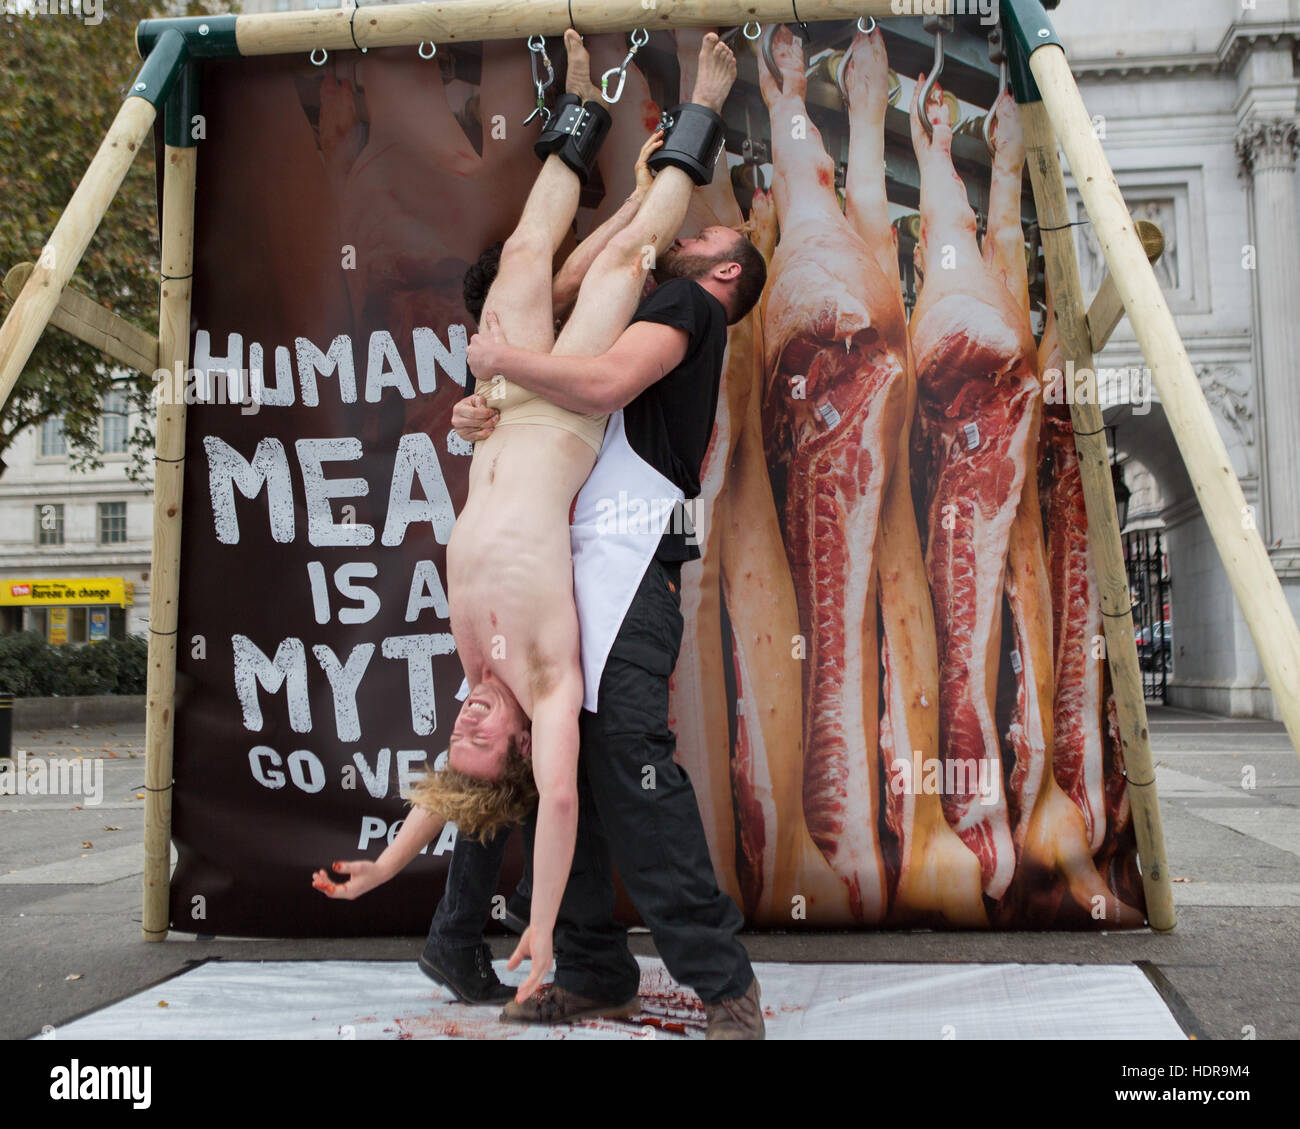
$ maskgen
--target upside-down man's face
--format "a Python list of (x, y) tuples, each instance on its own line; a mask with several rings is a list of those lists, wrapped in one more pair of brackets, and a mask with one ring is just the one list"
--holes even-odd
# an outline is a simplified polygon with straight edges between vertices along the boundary
[(530, 751), (530, 723), (517, 701), (504, 684), (494, 679), (487, 679), (472, 688), (462, 706), (452, 730), (448, 744), (448, 765), (454, 770), (479, 780), (499, 780), (504, 774), (512, 738), (517, 741), (520, 754), (527, 756)]

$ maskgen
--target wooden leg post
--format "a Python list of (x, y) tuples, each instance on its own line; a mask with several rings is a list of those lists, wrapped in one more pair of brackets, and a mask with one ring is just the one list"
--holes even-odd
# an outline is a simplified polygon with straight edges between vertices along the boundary
[(186, 415), (184, 380), (188, 359), (192, 283), (194, 202), (197, 149), (168, 146), (165, 150), (159, 332), (159, 367), (170, 375), (159, 387), (172, 390), (159, 401), (156, 430), (146, 729), (146, 809), (143, 932), (145, 940), (164, 940), (168, 932), (175, 675), (176, 671), (181, 520)]
[[(1088, 518), (1089, 542), (1099, 580), (1107, 654), (1116, 704), (1144, 887), (1148, 920), (1155, 931), (1172, 931), (1176, 922), (1131, 611), (1131, 601), (1109, 465), (1101, 408), (1095, 395), (1070, 403)], [(1083, 303), (1064, 178), (1057, 153), (1056, 138), (1042, 102), (1030, 102), (1020, 106), (1030, 173), (1042, 237), (1050, 290), (1065, 356), (1080, 371), (1094, 372), (1089, 331)]]
[(174, 726), (183, 485), (186, 438), (186, 376), (189, 358), (197, 150), (188, 134), (190, 115), (197, 110), (197, 68), (191, 65), (183, 71), (168, 105), (164, 157), (159, 335), (159, 368), (165, 372), (157, 413), (146, 718), (146, 811), (142, 930), (146, 941), (165, 940), (170, 923), (169, 898)]
[(1075, 181), (1144, 356), (1152, 371), (1154, 384), (1225, 569), (1254, 640), (1280, 714), (1296, 750), (1300, 753), (1300, 632), (1234, 472), (1228, 454), (1153, 271), (1075, 83), (1064, 50), (1050, 44), (1029, 55), (1029, 65)]

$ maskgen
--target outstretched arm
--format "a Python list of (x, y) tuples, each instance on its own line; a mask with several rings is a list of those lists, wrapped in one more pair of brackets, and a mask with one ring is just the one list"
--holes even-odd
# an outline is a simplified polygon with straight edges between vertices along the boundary
[(576, 840), (578, 819), (577, 768), (580, 741), (578, 717), (581, 706), (581, 683), (567, 691), (563, 689), (535, 702), (532, 720), (532, 767), (539, 798), (533, 853), (532, 890), (529, 926), (508, 962), (508, 969), (514, 970), (526, 956), (531, 958), (530, 973), (517, 990), (516, 1002), (525, 1002), (539, 987), (552, 962), (554, 928), (572, 864)]
[[(377, 860), (357, 860), (332, 863), (333, 877), (322, 869), (313, 874), (312, 886), (334, 899), (352, 900), (388, 881), (408, 865), (441, 831), (446, 821), (417, 806), (412, 808), (396, 838), (381, 854)], [(340, 878), (344, 874), (350, 875), (345, 882)]]
[(627, 405), (644, 390), (682, 363), (691, 339), (685, 330), (645, 321), (631, 323), (608, 352), (595, 356), (561, 355), (528, 351), (508, 345), (494, 315), (486, 315), (482, 330), (471, 339), (467, 353), (468, 364), (481, 380), (490, 378), (488, 374), (499, 374), (567, 410), (590, 414), (608, 414)]
[(592, 264), (614, 236), (629, 225), (637, 213), (653, 181), (653, 175), (647, 164), (649, 156), (663, 145), (663, 131), (657, 128), (642, 147), (636, 166), (636, 188), (620, 208), (576, 247), (553, 280), (553, 308), (557, 319), (566, 317), (576, 302), (582, 281)]

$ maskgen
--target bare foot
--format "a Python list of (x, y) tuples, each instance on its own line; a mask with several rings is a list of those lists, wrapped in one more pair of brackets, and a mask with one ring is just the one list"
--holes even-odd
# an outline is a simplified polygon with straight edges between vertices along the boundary
[(843, 76), (843, 83), (853, 105), (858, 106), (873, 119), (883, 119), (888, 104), (889, 90), (889, 65), (882, 34), (878, 27), (869, 35), (858, 34), (853, 42), (848, 64)]
[(716, 33), (710, 32), (704, 38), (700, 52), (698, 73), (690, 101), (716, 111), (720, 112), (737, 76), (737, 66), (734, 54), (730, 48), (720, 40)]
[(752, 200), (749, 224), (749, 234), (751, 241), (769, 263), (774, 252), (778, 239), (778, 221), (774, 197), (772, 192), (756, 187)]
[[(945, 154), (950, 152), (953, 134), (950, 106), (944, 97), (944, 93), (940, 85), (936, 82), (923, 112), (918, 104), (920, 92), (926, 80), (926, 76), (922, 74), (917, 76), (912, 96), (911, 115), (911, 132), (915, 152), (919, 161), (931, 154)], [(932, 135), (927, 136), (920, 121), (921, 112), (926, 113), (933, 128)]]
[[(782, 78), (780, 95), (789, 98), (804, 98), (807, 86), (802, 41), (797, 39), (789, 28), (783, 25), (777, 29), (773, 38), (772, 55)], [(760, 62), (760, 73), (766, 73), (768, 68)]]
[(600, 100), (600, 90), (592, 83), (590, 57), (579, 33), (570, 27), (563, 36), (567, 54), (566, 92), (579, 95), (585, 101)]
[(1016, 167), (1024, 163), (1025, 155), (1025, 142), (1018, 107), (1010, 91), (1004, 91), (989, 112), (993, 116), (990, 134), (996, 159)]

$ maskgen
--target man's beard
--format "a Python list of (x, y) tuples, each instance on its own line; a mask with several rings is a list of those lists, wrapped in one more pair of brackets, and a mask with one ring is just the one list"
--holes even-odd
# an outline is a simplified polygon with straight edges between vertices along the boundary
[(684, 278), (697, 280), (705, 276), (722, 260), (715, 256), (693, 254), (671, 249), (658, 258), (653, 274), (657, 282), (661, 283), (676, 278)]

